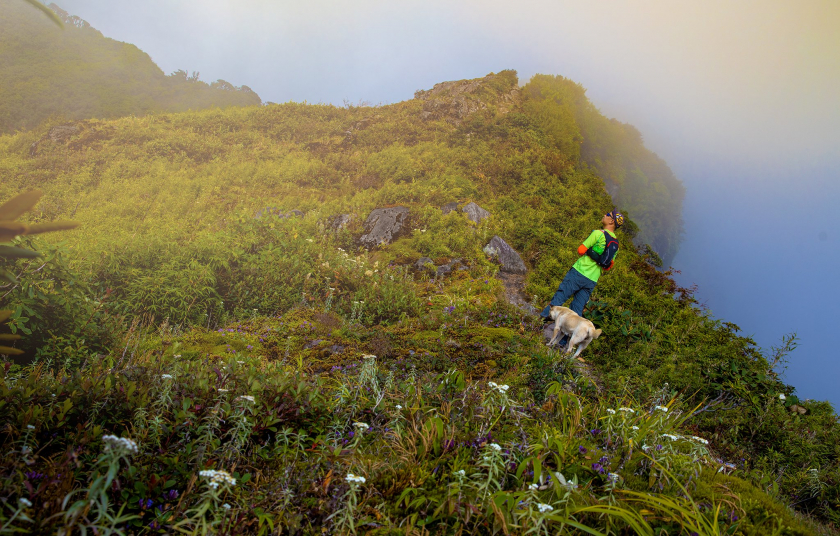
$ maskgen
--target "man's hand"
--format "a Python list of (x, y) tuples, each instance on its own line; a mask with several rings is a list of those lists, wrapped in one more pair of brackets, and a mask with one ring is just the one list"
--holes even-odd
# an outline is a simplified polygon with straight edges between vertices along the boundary
[(585, 255), (588, 248), (583, 244), (582, 244), (578, 247), (577, 251), (580, 256)]

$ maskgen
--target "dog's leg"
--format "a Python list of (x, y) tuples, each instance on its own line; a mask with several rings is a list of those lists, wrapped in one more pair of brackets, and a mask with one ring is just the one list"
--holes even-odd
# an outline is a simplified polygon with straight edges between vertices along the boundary
[(560, 331), (561, 317), (559, 315), (555, 322), (555, 325), (552, 338), (547, 345), (547, 346), (552, 347), (558, 337), (558, 335)]

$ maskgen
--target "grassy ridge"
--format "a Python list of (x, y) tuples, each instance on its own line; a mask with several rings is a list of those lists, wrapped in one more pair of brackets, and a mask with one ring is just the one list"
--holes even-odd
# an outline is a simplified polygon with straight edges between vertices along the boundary
[[(512, 72), (487, 77), (454, 108), (446, 91), (379, 109), (289, 104), (86, 122), (66, 141), (42, 143), (34, 157), (28, 153), (39, 132), (0, 137), (0, 198), (37, 186), (48, 194), (32, 216), (37, 222), (72, 216), (84, 224), (61, 244), (35, 243), (46, 256), (40, 263), (17, 262), (20, 284), (5, 288), (2, 306), (14, 310), (9, 327), (27, 334), (25, 343), (41, 372), (6, 368), (4, 418), (15, 425), (7, 446), (22, 455), (20, 440), (46, 442), (53, 431), (78, 430), (40, 453), (36, 472), (69, 462), (68, 449), (83, 448), (84, 460), (56, 484), (35, 489), (19, 457), (7, 468), (9, 497), (45, 498), (66, 523), (83, 522), (60, 503), (74, 485), (117, 506), (152, 523), (142, 498), (169, 512), (159, 524), (241, 521), (247, 533), (269, 524), (248, 508), (257, 504), (273, 523), (303, 531), (348, 530), (350, 520), (374, 520), (382, 529), (426, 525), (433, 531), (504, 532), (503, 526), (560, 530), (560, 524), (586, 522), (604, 532), (662, 527), (673, 532), (765, 534), (810, 532), (769, 496), (836, 523), (839, 479), (836, 417), (829, 404), (799, 401), (771, 370), (766, 357), (731, 324), (716, 321), (694, 307), (691, 293), (654, 268), (655, 255), (635, 251), (636, 224), (627, 224), (617, 267), (600, 281), (586, 313), (605, 333), (587, 349), (588, 373), (546, 352), (529, 316), (507, 305), (495, 263), (481, 249), (497, 233), (519, 251), (529, 268), (524, 293), (545, 302), (576, 257), (575, 248), (612, 204), (596, 168), (580, 163), (587, 131), (563, 96), (578, 94), (563, 78), (537, 78), (519, 92)], [(97, 462), (105, 433), (126, 434), (139, 442), (140, 452), (127, 457), (148, 491), (107, 492), (93, 486), (95, 473), (115, 461), (113, 449)], [(398, 203), (412, 209), (406, 233), (389, 246), (368, 252), (356, 247), (362, 220), (372, 208)], [(231, 511), (196, 474), (207, 467), (266, 478), (237, 491)], [(578, 476), (578, 491), (554, 484), (527, 498), (528, 484), (539, 483), (532, 456), (559, 473)], [(494, 215), (476, 226), (456, 211), (443, 216), (440, 205), (473, 199)], [(460, 257), (466, 269), (440, 279), (412, 264), (423, 255), (441, 264)], [(359, 449), (343, 449), (356, 420), (373, 427)], [(328, 231), (328, 217), (345, 212), (359, 216), (345, 231)], [(412, 409), (410, 426), (392, 434), (396, 404)], [(635, 410), (635, 420), (603, 431), (623, 405)], [(624, 493), (592, 465), (606, 455)], [(231, 381), (236, 395), (255, 396), (258, 407), (217, 395)], [(303, 211), (303, 217), (253, 216), (264, 207)], [(733, 463), (742, 482), (716, 474), (722, 462)], [(302, 429), (316, 445), (305, 449), (288, 442)], [(536, 500), (552, 505), (558, 519), (540, 518)], [(671, 447), (662, 434), (704, 437), (711, 445), (678, 438)], [(487, 446), (495, 441), (506, 450), (504, 469)], [(393, 475), (383, 461), (394, 458), (404, 465)], [(598, 458), (585, 459), (578, 447), (601, 450)], [(345, 480), (348, 471), (370, 480), (363, 485)], [(714, 520), (715, 506), (726, 502), (727, 517)], [(488, 386), (490, 381), (511, 386), (504, 394)], [(360, 354), (378, 355), (372, 370)], [(650, 438), (627, 435), (638, 425)], [(308, 475), (307, 489), (290, 474)], [(261, 421), (277, 411), (284, 415), (275, 422)], [(169, 390), (162, 373), (178, 379)], [(119, 399), (120, 411), (101, 411)], [(670, 407), (665, 421), (655, 406)], [(178, 503), (163, 496), (175, 489)], [(659, 495), (671, 503), (651, 504)]]
[(222, 80), (209, 84), (200, 81), (195, 73), (191, 76), (181, 70), (167, 77), (148, 55), (133, 45), (106, 38), (82, 19), (68, 14), (54, 4), (50, 6), (64, 22), (63, 30), (32, 6), (18, 0), (1, 0), (0, 5), (0, 71), (3, 75), (3, 83), (0, 87), (0, 134), (34, 128), (47, 119), (58, 117), (70, 120), (117, 117), (164, 111), (182, 111), (212, 107), (260, 105), (260, 97), (246, 86), (236, 87)]

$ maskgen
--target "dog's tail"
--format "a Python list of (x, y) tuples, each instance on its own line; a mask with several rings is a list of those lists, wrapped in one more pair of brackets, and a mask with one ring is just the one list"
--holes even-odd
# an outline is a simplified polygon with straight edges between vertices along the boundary
[(600, 329), (595, 329), (595, 330), (592, 337), (593, 339), (597, 339), (602, 333), (602, 330)]

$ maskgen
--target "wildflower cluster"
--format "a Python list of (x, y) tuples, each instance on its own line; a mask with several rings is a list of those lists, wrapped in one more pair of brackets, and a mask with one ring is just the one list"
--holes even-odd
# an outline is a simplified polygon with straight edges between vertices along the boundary
[(198, 472), (201, 477), (209, 479), (208, 486), (213, 489), (217, 489), (221, 484), (233, 486), (236, 484), (236, 480), (228, 472), (221, 470), (205, 470)]
[(132, 455), (138, 453), (138, 448), (136, 443), (132, 439), (118, 437), (113, 435), (106, 435), (101, 438), (105, 444), (105, 452), (112, 452), (120, 457), (128, 454)]
[(494, 382), (489, 382), (488, 385), (491, 389), (493, 389), (497, 391), (501, 394), (506, 394), (506, 393), (509, 389), (509, 385), (503, 384), (505, 385), (499, 385)]
[(355, 484), (362, 484), (366, 482), (366, 478), (362, 476), (355, 475), (352, 473), (348, 473), (345, 479), (348, 483)]

